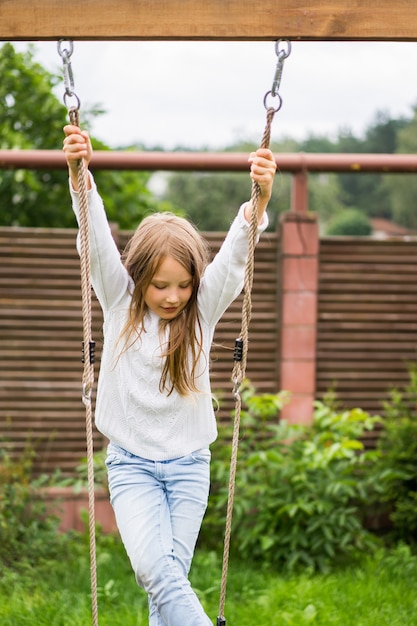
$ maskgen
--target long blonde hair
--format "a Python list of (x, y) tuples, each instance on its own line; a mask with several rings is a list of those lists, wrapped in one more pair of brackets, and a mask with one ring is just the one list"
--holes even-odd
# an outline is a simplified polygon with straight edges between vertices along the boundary
[(122, 256), (123, 262), (134, 283), (134, 287), (127, 322), (122, 330), (121, 335), (126, 350), (141, 335), (147, 308), (145, 301), (145, 293), (162, 260), (167, 257), (171, 257), (183, 265), (192, 278), (192, 294), (186, 306), (177, 317), (169, 321), (161, 320), (161, 328), (168, 327), (168, 339), (166, 349), (163, 354), (165, 360), (160, 382), (160, 391), (167, 391), (169, 396), (174, 389), (183, 396), (198, 390), (196, 383), (196, 364), (202, 352), (202, 335), (197, 306), (197, 295), (201, 278), (208, 261), (208, 245), (195, 228), (185, 219), (168, 212), (151, 214), (142, 221), (129, 242)]

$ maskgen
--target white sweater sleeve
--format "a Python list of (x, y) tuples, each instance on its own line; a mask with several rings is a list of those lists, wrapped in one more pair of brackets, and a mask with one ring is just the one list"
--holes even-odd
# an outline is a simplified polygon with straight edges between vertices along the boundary
[[(93, 177), (89, 173), (91, 182), (91, 188), (88, 192), (90, 241), (91, 275), (92, 286), (103, 310), (105, 312), (117, 306), (125, 294), (129, 286), (130, 280), (129, 276), (121, 261), (120, 254), (111, 233), (102, 200), (98, 193)], [(75, 192), (70, 182), (70, 191), (72, 199), (72, 208), (79, 223), (79, 194)]]
[[(199, 294), (199, 311), (202, 318), (211, 326), (215, 325), (229, 306), (237, 297), (243, 288), (246, 262), (248, 254), (248, 237), (249, 225), (244, 216), (244, 206), (243, 204), (233, 222), (219, 251), (211, 263), (207, 267), (201, 282)], [(258, 237), (267, 227), (269, 221), (265, 212), (263, 221), (258, 228)]]
[[(243, 286), (246, 261), (248, 253), (248, 235), (249, 225), (244, 216), (244, 204), (232, 224), (218, 253), (206, 269), (200, 285), (198, 301), (200, 314), (207, 324), (214, 326), (234, 299), (239, 295)], [(132, 286), (131, 279), (121, 261), (120, 255), (111, 233), (102, 200), (98, 193), (93, 177), (89, 173), (92, 188), (88, 191), (91, 269), (92, 285), (104, 313), (118, 306)], [(73, 209), (78, 221), (79, 219), (79, 194), (70, 186)], [(268, 226), (268, 220), (265, 213), (264, 219), (258, 230), (259, 235)]]

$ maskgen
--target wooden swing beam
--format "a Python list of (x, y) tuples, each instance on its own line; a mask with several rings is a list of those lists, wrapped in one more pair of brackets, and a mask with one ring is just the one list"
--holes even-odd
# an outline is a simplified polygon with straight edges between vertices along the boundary
[(417, 41), (417, 2), (413, 0), (299, 0), (120, 0), (72, 0), (68, 3), (61, 0), (0, 0), (0, 40), (18, 41), (55, 40), (60, 38), (79, 40), (274, 40), (281, 38), (293, 40), (326, 40)]

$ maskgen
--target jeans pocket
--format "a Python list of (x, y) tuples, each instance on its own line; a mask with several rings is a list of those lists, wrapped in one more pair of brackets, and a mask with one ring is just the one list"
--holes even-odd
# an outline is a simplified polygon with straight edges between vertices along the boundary
[(194, 452), (190, 455), (194, 462), (200, 462), (204, 463), (209, 464), (211, 459), (211, 453), (209, 449), (201, 449)]
[(111, 452), (107, 454), (105, 461), (106, 468), (110, 468), (112, 466), (118, 465), (122, 462), (120, 456), (112, 452)]
[(173, 460), (173, 463), (184, 466), (188, 465), (192, 465), (198, 463), (210, 465), (211, 453), (209, 449), (200, 449), (191, 453), (178, 458)]

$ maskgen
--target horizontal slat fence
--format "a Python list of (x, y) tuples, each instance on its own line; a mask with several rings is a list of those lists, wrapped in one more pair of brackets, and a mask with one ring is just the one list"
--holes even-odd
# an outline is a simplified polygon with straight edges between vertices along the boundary
[(355, 239), (338, 237), (321, 239), (320, 246), (318, 323), (317, 360), (317, 394), (320, 398), (330, 389), (334, 390), (341, 405), (345, 407), (360, 407), (374, 414), (381, 413), (383, 400), (387, 399), (389, 388), (408, 384), (408, 363), (416, 361), (417, 334), (417, 237), (410, 240), (399, 239), (379, 240), (365, 238)]
[[(58, 468), (63, 475), (71, 475), (85, 452), (85, 411), (81, 399), (81, 348), (82, 332), (79, 260), (75, 248), (76, 230), (0, 228), (0, 427), (1, 445), (8, 446), (19, 455), (29, 442), (36, 450), (35, 473), (51, 473)], [(277, 238), (275, 234), (266, 234), (257, 248), (253, 298), (253, 314), (250, 333), (250, 352), (247, 373), (260, 392), (274, 392), (277, 388), (277, 338), (276, 313), (278, 309), (276, 272)], [(240, 329), (241, 297), (230, 308), (219, 324), (212, 356), (212, 371), (213, 389), (220, 399), (219, 420), (228, 420), (233, 408), (230, 378), (233, 365), (233, 346)], [(96, 375), (99, 367), (102, 316), (97, 301), (93, 297), (93, 335), (97, 345)], [(220, 233), (208, 233), (206, 237), (215, 252), (224, 235)], [(101, 435), (95, 431), (95, 449), (101, 448), (105, 442)], [(121, 249), (125, 246), (129, 233), (121, 232), (118, 237)]]
[[(29, 441), (36, 450), (35, 469), (37, 473), (51, 473), (57, 468), (65, 475), (71, 475), (85, 452), (85, 418), (81, 395), (81, 297), (78, 256), (75, 250), (76, 230), (8, 228), (0, 228), (0, 426), (1, 444), (10, 446), (19, 455)], [(389, 388), (407, 384), (407, 362), (415, 361), (417, 344), (417, 240), (385, 240), (338, 238), (323, 238), (320, 243), (317, 361), (317, 397), (322, 397), (330, 388), (335, 391), (341, 405), (345, 407), (359, 406), (373, 413), (379, 413)], [(273, 233), (265, 233), (257, 249), (253, 295), (253, 306), (247, 374), (259, 392), (276, 392), (279, 388), (279, 290), (278, 279), (279, 237)], [(218, 325), (212, 355), (212, 385), (220, 403), (218, 419), (223, 422), (230, 419), (233, 409), (231, 374), (234, 342), (240, 331), (242, 295), (228, 310)], [(97, 374), (101, 349), (101, 311), (93, 296), (93, 334), (97, 344)], [(224, 233), (205, 233), (210, 245), (216, 253)], [(131, 233), (120, 232), (117, 235), (121, 250)], [(95, 433), (95, 447), (99, 450), (105, 443), (100, 433)]]
[[(9, 445), (15, 453), (20, 454), (28, 443), (36, 450), (35, 470), (39, 473), (51, 473), (58, 468), (64, 474), (70, 473), (85, 454), (85, 410), (81, 400), (81, 352), (82, 330), (79, 260), (75, 248), (76, 231), (11, 228), (1, 228), (0, 236), (0, 431), (5, 440), (2, 445)], [(97, 303), (93, 300), (95, 326), (101, 334), (101, 316)], [(102, 436), (95, 432), (95, 445), (102, 446)]]

